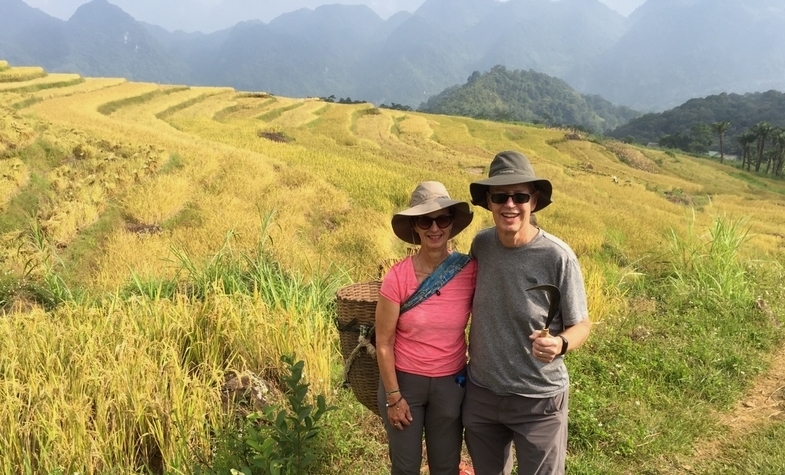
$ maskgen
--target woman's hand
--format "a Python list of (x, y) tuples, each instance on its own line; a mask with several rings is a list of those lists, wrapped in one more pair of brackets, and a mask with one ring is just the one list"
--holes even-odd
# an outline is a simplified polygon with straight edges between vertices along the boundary
[[(412, 416), (407, 401), (402, 396), (397, 402), (393, 401), (391, 406), (387, 408), (387, 416), (390, 423), (393, 427), (399, 430), (403, 430), (407, 426), (411, 425)], [(389, 400), (387, 404), (391, 404)]]

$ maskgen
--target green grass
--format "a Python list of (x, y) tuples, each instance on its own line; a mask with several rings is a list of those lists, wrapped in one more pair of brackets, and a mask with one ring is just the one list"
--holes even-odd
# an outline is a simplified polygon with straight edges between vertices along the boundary
[(101, 214), (96, 222), (80, 232), (61, 253), (63, 257), (64, 267), (62, 272), (65, 280), (76, 285), (86, 285), (89, 276), (94, 269), (95, 263), (105, 250), (104, 245), (110, 234), (125, 224), (119, 206), (112, 201)]
[(212, 95), (211, 93), (205, 93), (195, 97), (187, 100), (175, 105), (169, 107), (163, 111), (156, 114), (156, 118), (164, 120), (177, 112), (185, 109), (204, 100), (206, 98)]
[(156, 90), (136, 96), (121, 99), (109, 102), (102, 105), (96, 109), (102, 114), (109, 115), (121, 108), (129, 106), (142, 104), (162, 95), (166, 95), (190, 89), (187, 87), (183, 86), (181, 87), (172, 87)]
[(785, 452), (782, 448), (785, 440), (785, 423), (781, 416), (772, 423), (759, 427), (752, 427), (741, 440), (722, 445), (722, 455), (717, 458), (700, 464), (694, 468), (695, 473), (722, 475), (777, 475), (785, 473)]
[(25, 93), (35, 92), (48, 89), (66, 87), (76, 85), (85, 82), (84, 78), (76, 78), (67, 80), (29, 85), (10, 89), (7, 89), (6, 92)]
[(9, 203), (8, 210), (2, 214), (2, 221), (0, 221), (0, 233), (5, 233), (20, 229), (29, 218), (35, 215), (40, 205), (42, 199), (44, 199), (49, 188), (49, 184), (42, 175), (36, 173), (31, 175), (30, 181), (27, 186), (14, 196)]
[(43, 100), (38, 97), (32, 96), (22, 100), (14, 103), (10, 106), (16, 110), (20, 110), (31, 106)]
[[(780, 346), (785, 338), (785, 329), (763, 318), (753, 304), (753, 286), (765, 282), (770, 284), (785, 277), (781, 265), (774, 263), (764, 267), (769, 274), (749, 272), (748, 264), (738, 259), (737, 250), (747, 236), (743, 223), (718, 219), (705, 237), (691, 233), (685, 238), (675, 238), (667, 258), (672, 268), (662, 275), (650, 275), (630, 289), (630, 299), (649, 304), (634, 308), (618, 320), (595, 327), (589, 343), (567, 358), (571, 379), (569, 472), (582, 474), (659, 473), (656, 468), (663, 454), (687, 456), (698, 439), (720, 435), (714, 412), (728, 410), (742, 395), (754, 378), (766, 370), (765, 356)], [(772, 300), (779, 309), (785, 305), (780, 294)]]
[(52, 169), (57, 166), (60, 159), (68, 153), (64, 150), (46, 139), (38, 139), (30, 145), (18, 151), (18, 157), (26, 164), (30, 171), (30, 181), (26, 186), (13, 196), (8, 204), (6, 212), (0, 215), (0, 234), (25, 227), (30, 216), (35, 216), (42, 202), (46, 201), (51, 190), (46, 174)]
[(164, 174), (173, 173), (180, 170), (184, 167), (181, 156), (178, 154), (174, 153), (170, 154), (168, 160), (163, 164), (159, 170), (159, 174)]
[(201, 226), (203, 223), (203, 219), (199, 208), (196, 204), (189, 203), (176, 215), (162, 223), (162, 227), (166, 229), (174, 229), (180, 227), (189, 228), (187, 227), (195, 228)]
[(284, 107), (280, 107), (260, 115), (256, 117), (256, 119), (265, 122), (269, 122), (278, 118), (284, 113), (302, 106), (305, 103), (299, 102)]
[(47, 72), (41, 68), (35, 67), (14, 67), (0, 70), (0, 83), (17, 82), (23, 82), (47, 76)]
[(0, 272), (0, 314), (10, 306), (15, 296), (19, 291), (19, 285), (20, 285), (18, 277), (8, 271), (4, 270)]
[(772, 186), (771, 181), (764, 179), (763, 175), (758, 176), (753, 172), (738, 171), (730, 173), (730, 175), (746, 183), (751, 187), (764, 191), (768, 191), (780, 194), (785, 196), (785, 181), (781, 180), (774, 186)]

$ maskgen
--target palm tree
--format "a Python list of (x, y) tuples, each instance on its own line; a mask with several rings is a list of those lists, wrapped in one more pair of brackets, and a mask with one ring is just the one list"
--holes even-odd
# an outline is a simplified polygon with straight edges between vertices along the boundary
[[(785, 128), (780, 127), (776, 127), (771, 138), (772, 144), (775, 148), (773, 155), (773, 167), (772, 174), (777, 177), (779, 177), (783, 170), (783, 162), (785, 162)], [(768, 166), (767, 168), (767, 174), (768, 172)]]
[(722, 121), (720, 122), (716, 122), (712, 123), (712, 127), (714, 131), (718, 134), (719, 139), (720, 151), (720, 163), (723, 163), (724, 157), (724, 151), (723, 140), (725, 132), (727, 131), (730, 125), (730, 121)]
[(759, 172), (761, 164), (763, 160), (764, 152), (766, 141), (772, 130), (772, 126), (768, 122), (762, 121), (753, 126), (753, 131), (756, 135), (757, 143), (757, 159), (755, 168), (755, 172)]
[(741, 167), (743, 171), (745, 164), (747, 162), (748, 170), (751, 162), (750, 151), (750, 146), (757, 140), (755, 134), (750, 130), (746, 130), (739, 135), (735, 138), (741, 147), (742, 151), (742, 160)]

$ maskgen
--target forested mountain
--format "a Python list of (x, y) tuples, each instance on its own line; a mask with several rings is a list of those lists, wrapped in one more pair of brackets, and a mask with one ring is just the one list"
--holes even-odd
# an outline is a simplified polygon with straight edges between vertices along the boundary
[(578, 93), (561, 80), (535, 71), (508, 70), (503, 66), (497, 65), (485, 74), (474, 72), (465, 85), (450, 87), (420, 106), (421, 111), (496, 120), (506, 120), (544, 123), (550, 125), (575, 125), (594, 132), (609, 131), (641, 114), (626, 107), (618, 107), (597, 96), (585, 96)]
[(45, 66), (46, 70), (72, 72), (94, 76), (124, 77), (135, 80), (147, 80), (165, 83), (185, 82), (189, 80), (188, 68), (185, 63), (169, 55), (160, 43), (147, 30), (143, 25), (117, 7), (104, 0), (95, 0), (78, 8), (72, 17), (67, 21), (56, 19), (28, 6), (21, 0), (0, 0), (0, 57), (14, 64), (21, 65), (28, 64)]
[(380, 49), (372, 51), (365, 63), (368, 79), (358, 93), (360, 97), (383, 101), (390, 100), (415, 106), (448, 87), (464, 82), (473, 71), (487, 71), (498, 63), (510, 69), (530, 69), (559, 77), (568, 71), (589, 63), (625, 33), (625, 19), (596, 0), (564, 0), (557, 2), (546, 0), (511, 0), (505, 3), (494, 0), (427, 0), (414, 14), (393, 31)]
[(338, 95), (357, 95), (357, 88), (363, 76), (354, 70), (370, 52), (382, 42), (387, 23), (366, 6), (325, 5), (314, 10), (303, 9), (280, 16), (268, 24), (258, 22), (246, 23), (234, 27), (211, 55), (209, 51), (199, 60), (208, 62), (195, 73), (203, 84), (223, 84), (246, 90), (262, 89), (293, 97), (317, 96), (327, 92)]
[[(739, 147), (736, 138), (746, 130), (754, 127), (762, 121), (774, 126), (785, 127), (785, 94), (775, 91), (769, 91), (764, 93), (732, 94), (724, 94), (714, 95), (699, 99), (693, 99), (673, 109), (660, 113), (649, 113), (633, 120), (611, 131), (607, 135), (640, 143), (657, 142), (666, 136), (688, 143), (699, 135), (706, 133), (706, 127), (710, 130), (711, 124), (728, 121), (729, 125), (724, 133), (727, 150), (738, 151)], [(717, 146), (715, 134), (709, 130), (710, 145)]]
[(413, 13), (399, 13), (385, 20), (365, 6), (331, 5), (284, 14), (268, 23), (249, 21), (212, 34), (172, 32), (138, 22), (105, 0), (95, 0), (83, 6), (66, 22), (50, 17), (19, 0), (0, 0), (0, 57), (14, 64), (40, 65), (53, 72), (76, 72), (90, 76), (112, 75), (137, 80), (225, 86), (291, 96), (346, 96), (379, 104), (393, 102), (415, 107), (446, 88), (463, 83), (475, 71), (486, 72), (498, 64), (512, 70), (531, 70), (559, 78), (581, 94), (597, 95), (616, 104), (643, 111), (663, 111), (693, 98), (716, 94), (785, 90), (785, 6), (781, 0), (648, 0), (627, 19), (596, 0), (427, 0)]
[(773, 89), (785, 91), (785, 3), (781, 0), (649, 0), (629, 17), (629, 30), (585, 70), (576, 70), (562, 77), (579, 90), (599, 94), (611, 101), (641, 110), (662, 110), (677, 106), (690, 99), (724, 92), (731, 93), (761, 92)]
[(56, 61), (65, 54), (65, 22), (52, 17), (37, 9), (31, 8), (21, 0), (0, 0), (0, 54), (1, 58), (17, 64), (42, 65)]

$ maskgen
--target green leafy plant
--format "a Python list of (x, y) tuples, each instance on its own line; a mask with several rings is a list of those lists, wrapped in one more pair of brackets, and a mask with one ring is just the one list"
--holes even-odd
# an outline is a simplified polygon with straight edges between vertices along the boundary
[(272, 475), (298, 475), (306, 473), (308, 466), (316, 459), (318, 452), (315, 442), (320, 429), (318, 423), (325, 413), (336, 408), (326, 406), (325, 399), (322, 395), (317, 396), (315, 407), (307, 401), (309, 384), (302, 382), (304, 361), (294, 362), (294, 356), (283, 355), (281, 359), (288, 367), (288, 375), (284, 375), (283, 382), (286, 387), (286, 397), (289, 408), (283, 408), (277, 405), (267, 406), (263, 412), (257, 412), (248, 416), (245, 437), (245, 441), (252, 454), (249, 461), (250, 466), (243, 467), (238, 473), (249, 475), (253, 473), (268, 473)]
[(671, 253), (672, 257), (672, 269), (670, 280), (673, 289), (696, 301), (700, 301), (705, 305), (713, 304), (717, 307), (726, 307), (732, 301), (742, 302), (743, 305), (752, 305), (752, 292), (746, 272), (744, 263), (739, 260), (738, 254), (739, 248), (749, 239), (749, 228), (745, 219), (733, 222), (720, 217), (716, 219), (707, 236), (699, 236), (695, 233), (694, 226), (690, 226), (687, 238), (682, 238), (672, 231)]

